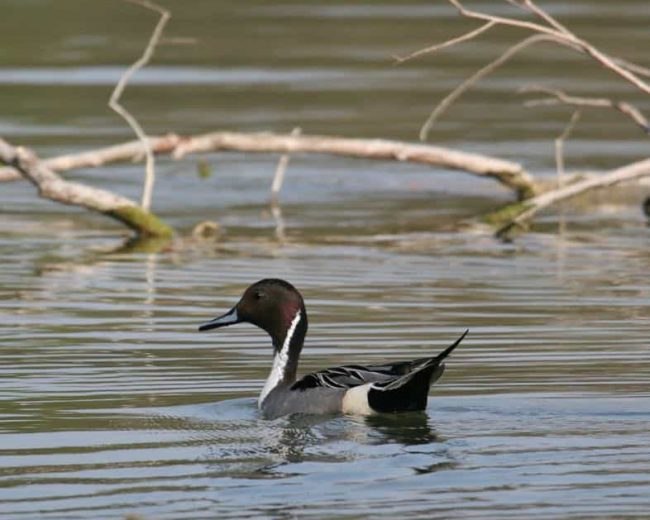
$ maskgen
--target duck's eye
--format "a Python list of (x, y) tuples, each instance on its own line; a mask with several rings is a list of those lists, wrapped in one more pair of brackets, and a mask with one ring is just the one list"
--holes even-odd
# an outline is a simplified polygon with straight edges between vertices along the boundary
[(253, 295), (255, 300), (259, 300), (263, 298), (264, 294), (262, 291), (255, 291)]

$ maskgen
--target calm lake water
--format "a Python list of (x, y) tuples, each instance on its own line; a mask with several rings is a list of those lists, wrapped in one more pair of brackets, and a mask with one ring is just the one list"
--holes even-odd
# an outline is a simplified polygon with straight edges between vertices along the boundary
[[(510, 195), (492, 183), (463, 174), (407, 165), (314, 156), (292, 158), (281, 197), (285, 239), (280, 241), (267, 201), (277, 157), (216, 153), (205, 157), (213, 171), (207, 180), (197, 173), (196, 158), (178, 163), (160, 160), (155, 210), (185, 235), (202, 219), (218, 220), (223, 230), (220, 242), (189, 243), (153, 255), (122, 249), (123, 230), (109, 220), (36, 198), (33, 187), (23, 182), (0, 185), (0, 518), (114, 519), (137, 513), (147, 519), (210, 518), (648, 518), (650, 499), (650, 231), (640, 211), (643, 189), (613, 205), (571, 208), (541, 217), (533, 231), (510, 244), (498, 243), (486, 230), (459, 225), (502, 204)], [(415, 140), (426, 114), (449, 89), (522, 35), (498, 30), (473, 44), (396, 68), (389, 58), (471, 29), (443, 2), (195, 2), (165, 1), (174, 13), (167, 35), (198, 38), (195, 45), (165, 46), (127, 92), (124, 100), (150, 133), (273, 130)], [(155, 19), (135, 6), (101, 0), (10, 0), (3, 13), (0, 59), (0, 136), (49, 156), (132, 139), (130, 131), (105, 105), (122, 68), (139, 54)], [(426, 413), (364, 419), (351, 417), (260, 419), (254, 402), (270, 367), (271, 352), (263, 332), (248, 326), (199, 335), (196, 326), (231, 306), (249, 283), (268, 276), (287, 278), (304, 293), (311, 320), (301, 369), (419, 357), (442, 349), (468, 327), (471, 332), (432, 391)], [(580, 94), (625, 98), (650, 111), (650, 105), (618, 79), (585, 60), (553, 47), (538, 47), (521, 56), (461, 100), (431, 132), (432, 143), (519, 160), (536, 175), (554, 175), (553, 141), (571, 115), (565, 108), (524, 109), (515, 89), (539, 81)], [(645, 1), (592, 1), (543, 3), (577, 32), (608, 50), (646, 65), (650, 12)], [(568, 168), (607, 169), (648, 156), (648, 138), (616, 113), (586, 113), (567, 147)], [(136, 164), (73, 172), (70, 177), (138, 198), (142, 171)], [(514, 13), (497, 2), (488, 3), (494, 13)]]

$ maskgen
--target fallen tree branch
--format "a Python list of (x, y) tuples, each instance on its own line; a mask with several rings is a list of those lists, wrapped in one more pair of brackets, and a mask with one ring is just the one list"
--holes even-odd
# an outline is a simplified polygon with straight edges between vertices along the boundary
[(308, 153), (320, 153), (370, 159), (394, 160), (424, 164), (466, 171), (475, 175), (492, 177), (516, 192), (519, 198), (529, 198), (536, 190), (533, 179), (519, 164), (486, 156), (426, 145), (379, 139), (362, 139), (320, 136), (296, 136), (265, 133), (247, 134), (217, 132), (182, 141), (173, 153), (175, 159), (191, 153), (225, 150), (251, 152)]
[(616, 110), (628, 117), (647, 134), (650, 134), (650, 124), (645, 116), (636, 107), (629, 103), (615, 101), (605, 98), (588, 98), (569, 95), (561, 90), (537, 85), (528, 85), (519, 90), (519, 93), (536, 93), (547, 94), (550, 98), (539, 99), (526, 101), (524, 107), (532, 107), (554, 105), (566, 105), (576, 107), (601, 108)]
[(609, 172), (605, 174), (589, 178), (561, 188), (547, 192), (525, 201), (507, 206), (487, 216), (485, 220), (490, 223), (500, 226), (496, 234), (499, 238), (505, 236), (515, 227), (525, 228), (525, 224), (540, 211), (556, 203), (576, 196), (591, 190), (603, 188), (645, 177), (650, 175), (650, 159), (644, 159)]
[[(493, 178), (516, 193), (519, 199), (532, 197), (538, 190), (533, 179), (520, 164), (492, 157), (422, 144), (376, 139), (354, 139), (338, 137), (261, 133), (242, 133), (216, 132), (202, 135), (182, 137), (171, 135), (147, 138), (150, 148), (156, 154), (171, 154), (174, 159), (179, 159), (189, 154), (222, 151), (231, 151), (261, 153), (317, 153), (360, 158), (404, 161), (465, 171), (475, 175)], [(53, 158), (43, 161), (48, 168), (58, 171), (98, 166), (110, 163), (142, 160), (143, 146), (140, 141), (132, 141), (118, 145), (96, 150)], [(11, 169), (0, 169), (0, 180), (14, 180), (21, 177)]]
[[(97, 167), (113, 163), (134, 161), (135, 162), (142, 160), (145, 150), (141, 141), (137, 140), (90, 151), (64, 155), (48, 159), (41, 160), (49, 169), (59, 172), (91, 167)], [(171, 153), (182, 139), (175, 135), (171, 134), (166, 136), (154, 137), (147, 137), (147, 141), (150, 148), (155, 154), (162, 154)], [(17, 180), (22, 177), (20, 173), (11, 167), (0, 168), (0, 181), (4, 182)]]
[(141, 203), (143, 209), (148, 211), (151, 207), (153, 188), (155, 177), (154, 155), (149, 144), (146, 134), (138, 122), (127, 109), (122, 106), (119, 101), (123, 92), (134, 73), (149, 63), (160, 40), (166, 24), (171, 16), (170, 12), (154, 3), (146, 0), (125, 0), (131, 3), (142, 6), (150, 10), (157, 12), (160, 16), (159, 20), (141, 57), (128, 68), (120, 79), (112, 93), (108, 103), (109, 107), (122, 117), (132, 129), (142, 144), (146, 159), (145, 170), (145, 178)]
[(37, 187), (40, 196), (60, 203), (79, 206), (96, 211), (120, 221), (141, 236), (154, 236), (167, 237), (172, 235), (172, 229), (162, 222), (153, 214), (145, 210), (129, 199), (105, 190), (94, 188), (78, 183), (66, 181), (53, 171), (31, 151), (23, 147), (16, 148), (0, 138), (0, 162), (10, 165)]

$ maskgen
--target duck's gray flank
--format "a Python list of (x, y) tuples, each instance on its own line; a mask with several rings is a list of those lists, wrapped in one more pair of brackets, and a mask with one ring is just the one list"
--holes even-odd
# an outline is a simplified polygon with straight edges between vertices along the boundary
[(297, 380), (298, 362), (308, 327), (307, 313), (302, 296), (290, 283), (279, 279), (264, 279), (250, 286), (235, 307), (223, 315), (199, 327), (201, 331), (244, 322), (252, 323), (266, 331), (271, 337), (274, 350), (273, 366), (257, 402), (264, 416), (271, 418), (294, 413), (306, 413), (317, 414), (340, 413), (366, 414), (421, 410), (426, 407), (429, 388), (443, 373), (445, 360), (467, 335), (467, 330), (451, 345), (438, 355), (409, 361), (391, 362), (379, 365), (347, 365), (330, 368), (309, 374)]

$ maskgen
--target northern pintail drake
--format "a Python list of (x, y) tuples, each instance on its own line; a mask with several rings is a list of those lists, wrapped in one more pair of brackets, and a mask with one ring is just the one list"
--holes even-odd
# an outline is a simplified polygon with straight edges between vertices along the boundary
[(426, 406), (430, 385), (440, 378), (444, 370), (444, 361), (466, 336), (467, 330), (450, 346), (436, 356), (407, 361), (365, 366), (349, 365), (331, 368), (309, 374), (297, 380), (298, 362), (308, 327), (307, 314), (302, 296), (290, 283), (279, 279), (264, 279), (250, 286), (236, 305), (228, 312), (200, 326), (199, 331), (205, 331), (244, 322), (253, 324), (267, 332), (271, 336), (274, 353), (272, 369), (258, 400), (258, 406), (266, 418), (274, 418), (295, 413), (318, 414), (342, 413), (364, 415), (395, 412), (423, 410)]

